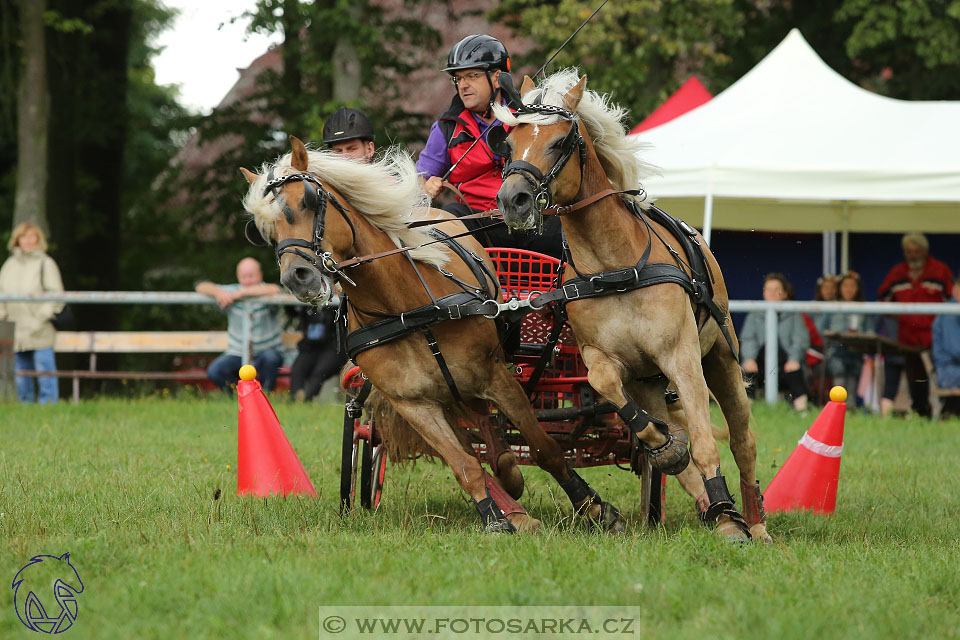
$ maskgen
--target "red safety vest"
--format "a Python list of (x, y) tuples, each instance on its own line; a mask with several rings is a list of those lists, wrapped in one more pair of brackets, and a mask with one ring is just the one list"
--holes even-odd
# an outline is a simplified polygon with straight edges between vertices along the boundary
[(440, 117), (440, 123), (455, 124), (452, 132), (447, 138), (448, 152), (451, 164), (457, 166), (448, 178), (461, 192), (472, 209), (483, 211), (496, 208), (496, 196), (502, 184), (502, 165), (483, 138), (469, 149), (480, 134), (479, 126), (470, 109), (464, 109), (457, 116), (449, 112)]

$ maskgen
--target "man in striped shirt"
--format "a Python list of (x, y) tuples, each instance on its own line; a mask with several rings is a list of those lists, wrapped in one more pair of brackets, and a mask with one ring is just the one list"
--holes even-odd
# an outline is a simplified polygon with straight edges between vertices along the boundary
[[(235, 385), (238, 378), (238, 369), (252, 357), (252, 363), (257, 371), (257, 377), (264, 389), (270, 391), (275, 387), (278, 370), (282, 363), (282, 322), (281, 307), (247, 299), (281, 293), (280, 286), (273, 284), (264, 283), (260, 262), (248, 256), (239, 262), (236, 270), (238, 283), (219, 285), (209, 281), (199, 282), (195, 288), (196, 292), (213, 297), (228, 317), (228, 349), (207, 368), (207, 377), (221, 389), (229, 391), (228, 383)], [(234, 304), (242, 300), (247, 300), (246, 304)]]

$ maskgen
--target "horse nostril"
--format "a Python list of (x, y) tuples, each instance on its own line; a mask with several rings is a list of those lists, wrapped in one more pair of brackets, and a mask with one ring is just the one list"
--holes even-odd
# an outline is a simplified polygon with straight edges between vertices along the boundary
[(309, 268), (303, 267), (298, 267), (294, 269), (294, 276), (297, 282), (301, 283), (305, 283), (309, 281), (312, 277), (312, 272)]
[(513, 206), (518, 210), (523, 211), (530, 207), (532, 200), (532, 196), (528, 193), (524, 191), (518, 191), (512, 199)]

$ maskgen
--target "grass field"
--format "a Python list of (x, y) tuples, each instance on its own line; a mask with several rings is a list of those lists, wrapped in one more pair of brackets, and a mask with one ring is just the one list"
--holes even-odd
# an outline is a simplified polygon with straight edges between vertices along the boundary
[[(638, 480), (614, 467), (585, 470), (583, 475), (622, 510), (631, 528), (624, 538), (591, 535), (570, 524), (567, 501), (539, 470), (528, 470), (524, 505), (546, 525), (537, 536), (489, 537), (479, 534), (474, 507), (464, 500), (445, 467), (423, 462), (412, 468), (389, 467), (383, 505), (377, 514), (357, 513), (342, 521), (338, 516), (340, 407), (333, 405), (301, 407), (278, 400), (274, 405), (289, 437), (320, 494), (320, 499), (241, 499), (236, 496), (236, 403), (222, 398), (156, 397), (129, 401), (107, 400), (43, 407), (0, 405), (0, 583), (0, 638), (32, 637), (16, 618), (10, 581), (32, 555), (68, 552), (85, 585), (70, 638), (317, 638), (321, 605), (628, 605), (642, 608), (637, 638), (947, 638), (960, 636), (960, 422), (888, 421), (853, 414), (847, 418), (837, 513), (832, 519), (807, 514), (771, 515), (769, 525), (776, 544), (738, 546), (722, 542), (696, 523), (691, 502), (672, 480), (668, 486), (666, 527), (650, 531), (639, 524)], [(815, 416), (758, 406), (759, 475), (765, 487)], [(737, 487), (735, 468), (727, 447), (720, 445), (731, 488)]]

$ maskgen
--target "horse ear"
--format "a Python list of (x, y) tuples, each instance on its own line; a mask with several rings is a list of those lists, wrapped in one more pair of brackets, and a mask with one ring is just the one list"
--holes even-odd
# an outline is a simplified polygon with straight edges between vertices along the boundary
[(575, 112), (583, 96), (587, 80), (587, 76), (585, 74), (578, 82), (563, 98), (563, 107), (568, 111)]
[(248, 183), (253, 184), (257, 180), (258, 176), (254, 173), (243, 167), (240, 167), (240, 172), (248, 182)]
[(521, 96), (526, 94), (535, 88), (534, 81), (527, 75), (525, 75), (522, 83), (520, 92)]
[(292, 151), (291, 165), (297, 170), (303, 172), (307, 171), (309, 159), (305, 145), (296, 137), (291, 135), (290, 139)]

